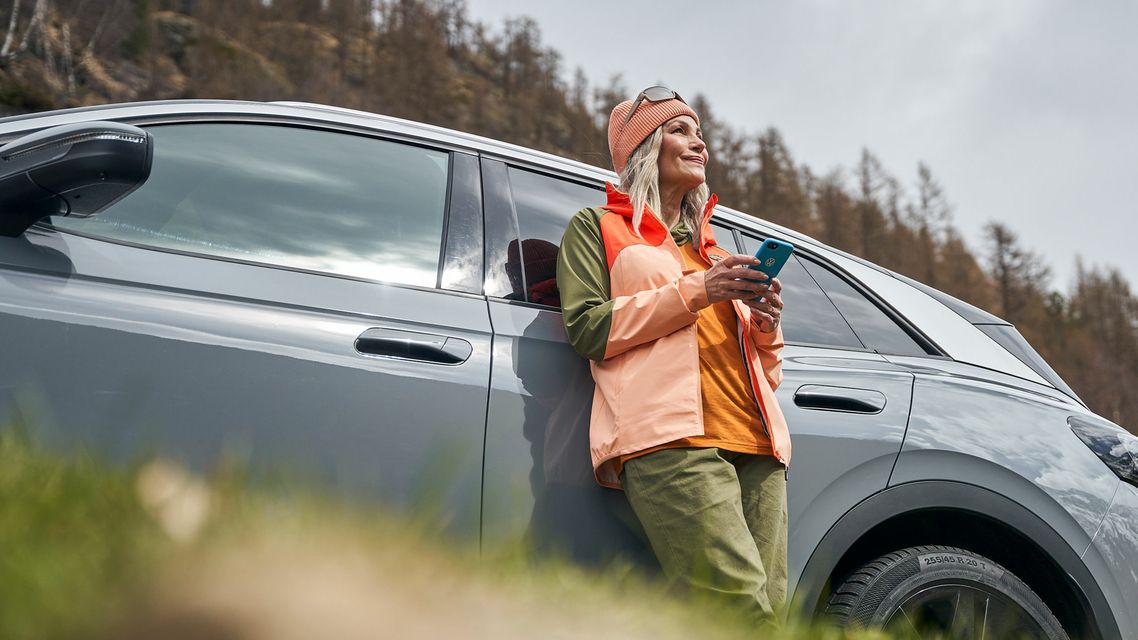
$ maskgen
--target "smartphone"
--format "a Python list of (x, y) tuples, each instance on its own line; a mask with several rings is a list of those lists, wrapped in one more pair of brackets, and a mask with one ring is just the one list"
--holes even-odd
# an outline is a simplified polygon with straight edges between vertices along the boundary
[(767, 238), (762, 244), (755, 255), (761, 264), (748, 266), (749, 268), (763, 272), (770, 278), (776, 277), (782, 268), (792, 255), (794, 247), (791, 243), (781, 239)]

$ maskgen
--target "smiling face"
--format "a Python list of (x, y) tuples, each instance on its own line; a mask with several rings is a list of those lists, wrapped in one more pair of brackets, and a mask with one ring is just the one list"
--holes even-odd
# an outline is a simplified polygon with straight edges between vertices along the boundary
[(661, 192), (676, 190), (686, 192), (697, 187), (706, 180), (705, 170), (708, 159), (708, 152), (702, 138), (702, 133), (694, 119), (686, 115), (682, 115), (667, 121), (663, 126), (663, 134), (658, 159), (658, 167)]

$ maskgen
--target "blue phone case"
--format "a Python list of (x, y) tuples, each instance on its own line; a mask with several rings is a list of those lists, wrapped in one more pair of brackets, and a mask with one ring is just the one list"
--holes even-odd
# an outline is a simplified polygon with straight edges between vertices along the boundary
[(770, 278), (776, 277), (794, 251), (794, 247), (791, 243), (781, 239), (768, 238), (761, 245), (755, 256), (760, 261), (760, 265), (751, 265), (749, 268), (763, 272)]

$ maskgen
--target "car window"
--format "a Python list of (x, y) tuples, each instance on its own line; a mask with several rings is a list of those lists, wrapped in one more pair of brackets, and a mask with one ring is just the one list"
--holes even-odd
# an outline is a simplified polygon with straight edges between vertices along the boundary
[(820, 264), (803, 258), (800, 263), (819, 285), (843, 316), (866, 347), (881, 354), (925, 356), (929, 353), (879, 307), (839, 275)]
[[(784, 287), (782, 295), (784, 303), (782, 326), (785, 342), (860, 350), (865, 348), (833, 303), (802, 265), (797, 256), (792, 256), (777, 276)], [(752, 255), (759, 250), (762, 240), (748, 235), (743, 235), (744, 252)]]
[(1078, 399), (1078, 395), (1026, 340), (1014, 326), (1006, 324), (977, 324), (976, 327), (987, 335), (1039, 375), (1061, 391), (1074, 398)]
[(136, 192), (95, 217), (84, 219), (56, 217), (51, 220), (56, 227), (150, 246), (340, 275), (434, 287), (437, 281), (446, 201), (449, 153), (350, 134), (300, 128), (251, 124), (187, 124), (150, 127), (156, 143), (151, 178)]
[(713, 220), (711, 224), (717, 245), (721, 248), (733, 254), (738, 253), (739, 250), (732, 229)]
[(504, 266), (511, 288), (506, 297), (560, 308), (560, 300), (556, 286), (556, 268), (559, 245), (569, 220), (576, 212), (585, 207), (602, 205), (606, 202), (604, 191), (598, 187), (592, 187), (510, 166), (507, 171), (520, 240), (513, 238), (506, 249), (506, 262)]

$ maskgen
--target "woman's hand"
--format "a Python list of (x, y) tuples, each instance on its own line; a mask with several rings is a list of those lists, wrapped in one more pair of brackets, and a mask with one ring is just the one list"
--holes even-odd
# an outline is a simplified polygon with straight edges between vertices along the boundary
[(704, 282), (709, 301), (713, 304), (719, 302), (737, 299), (751, 302), (768, 292), (767, 275), (759, 271), (745, 268), (749, 265), (758, 264), (758, 260), (752, 256), (737, 254), (725, 258), (714, 264), (706, 273)]
[(769, 283), (769, 287), (761, 299), (748, 299), (743, 301), (751, 308), (754, 319), (758, 325), (760, 332), (767, 333), (774, 332), (780, 322), (783, 305), (780, 295), (782, 286), (778, 278), (772, 278)]

